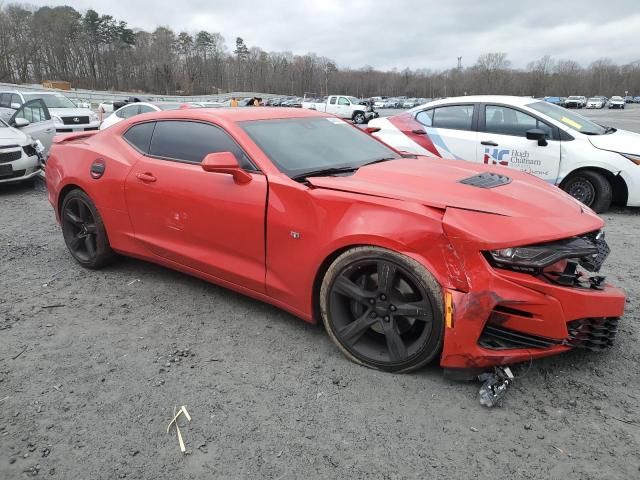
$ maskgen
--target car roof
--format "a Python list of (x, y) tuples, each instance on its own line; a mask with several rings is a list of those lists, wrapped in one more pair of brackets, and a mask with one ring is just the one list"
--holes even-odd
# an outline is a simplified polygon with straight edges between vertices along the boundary
[(472, 95), (468, 96), (450, 97), (444, 99), (434, 100), (414, 108), (412, 111), (416, 111), (420, 109), (425, 105), (433, 106), (454, 103), (502, 103), (517, 106), (524, 106), (539, 100), (532, 97), (509, 96), (505, 95)]
[(205, 109), (185, 109), (180, 112), (197, 112), (197, 116), (208, 117), (214, 119), (222, 119), (233, 122), (239, 122), (257, 120), (266, 120), (296, 118), (327, 117), (330, 115), (314, 110), (298, 108), (293, 108), (249, 107), (244, 107)]

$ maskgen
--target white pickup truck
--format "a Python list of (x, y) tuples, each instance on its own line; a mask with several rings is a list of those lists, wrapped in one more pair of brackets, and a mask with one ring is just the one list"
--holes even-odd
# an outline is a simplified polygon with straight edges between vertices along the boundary
[(357, 124), (365, 124), (370, 120), (379, 116), (374, 110), (372, 106), (352, 96), (340, 95), (332, 95), (327, 97), (326, 102), (302, 102), (302, 107), (332, 114), (341, 118), (350, 119)]

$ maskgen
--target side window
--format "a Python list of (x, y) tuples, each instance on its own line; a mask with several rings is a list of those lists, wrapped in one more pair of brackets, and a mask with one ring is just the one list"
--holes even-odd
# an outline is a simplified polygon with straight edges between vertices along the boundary
[(340, 105), (344, 105), (349, 106), (350, 104), (349, 100), (344, 97), (340, 97), (338, 101), (339, 106)]
[(435, 108), (433, 111), (432, 126), (438, 128), (465, 130), (471, 130), (474, 109), (474, 105), (452, 105)]
[(139, 108), (139, 114), (148, 113), (155, 111), (153, 108), (147, 105), (140, 105)]
[(149, 155), (195, 163), (201, 163), (205, 156), (210, 153), (224, 152), (228, 151), (233, 153), (241, 167), (248, 170), (256, 170), (242, 150), (230, 136), (220, 128), (204, 123), (189, 121), (161, 121), (156, 123), (149, 151)]
[(22, 105), (22, 102), (20, 96), (16, 94), (12, 94), (11, 96), (11, 100), (10, 101), (11, 105), (15, 104)]
[(428, 127), (431, 127), (433, 123), (433, 111), (432, 109), (430, 110), (422, 111), (417, 114), (416, 116), (416, 120), (422, 124)]
[(124, 133), (123, 138), (134, 147), (146, 155), (149, 151), (151, 140), (156, 122), (149, 122), (132, 126)]
[(329, 103), (333, 105), (334, 104), (336, 103), (336, 97), (330, 97), (330, 99)]
[(130, 118), (138, 114), (139, 112), (140, 107), (137, 105), (131, 105), (133, 106), (128, 106), (124, 107), (116, 112), (116, 116), (117, 116), (124, 119)]
[(11, 94), (9, 93), (3, 93), (1, 94), (0, 95), (0, 107), (10, 108), (10, 104)]
[(543, 130), (547, 134), (547, 138), (552, 138), (552, 128), (545, 123), (525, 113), (508, 107), (502, 106), (487, 105), (485, 108), (485, 132), (515, 136), (525, 137), (528, 130), (537, 128)]

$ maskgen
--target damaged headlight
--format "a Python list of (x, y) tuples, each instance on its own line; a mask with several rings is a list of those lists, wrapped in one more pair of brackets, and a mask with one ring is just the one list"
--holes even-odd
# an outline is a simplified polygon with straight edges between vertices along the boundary
[(540, 272), (545, 268), (565, 259), (574, 259), (588, 271), (598, 271), (609, 253), (609, 249), (604, 238), (604, 232), (601, 231), (578, 237), (542, 244), (528, 246), (498, 249), (487, 252), (490, 260), (496, 267), (531, 273)]

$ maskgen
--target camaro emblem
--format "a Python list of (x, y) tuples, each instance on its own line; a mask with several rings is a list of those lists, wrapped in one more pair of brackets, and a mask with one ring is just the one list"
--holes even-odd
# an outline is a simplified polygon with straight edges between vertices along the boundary
[(78, 117), (74, 117), (73, 120), (75, 123), (79, 123), (79, 119)]

